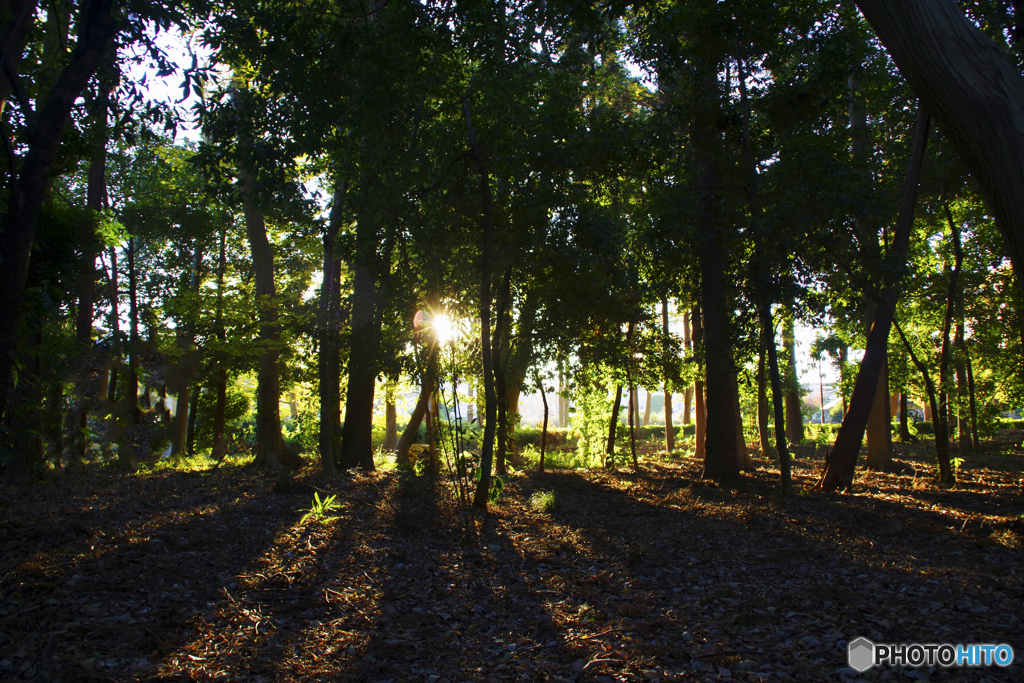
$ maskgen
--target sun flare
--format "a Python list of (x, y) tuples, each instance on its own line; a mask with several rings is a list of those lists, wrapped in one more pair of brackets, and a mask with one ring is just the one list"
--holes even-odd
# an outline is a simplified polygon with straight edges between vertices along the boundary
[(445, 314), (438, 314), (434, 316), (433, 327), (438, 342), (442, 343), (446, 343), (452, 340), (456, 334), (456, 330), (452, 320)]

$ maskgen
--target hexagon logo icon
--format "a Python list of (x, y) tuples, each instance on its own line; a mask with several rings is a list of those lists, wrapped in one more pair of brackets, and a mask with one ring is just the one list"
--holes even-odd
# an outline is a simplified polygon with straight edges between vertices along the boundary
[(859, 637), (848, 643), (848, 662), (849, 666), (861, 674), (872, 667), (874, 663), (874, 643), (864, 637)]

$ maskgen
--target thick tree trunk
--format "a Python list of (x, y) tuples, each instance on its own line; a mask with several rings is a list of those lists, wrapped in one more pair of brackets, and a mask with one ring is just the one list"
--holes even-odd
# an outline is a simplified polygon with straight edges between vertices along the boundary
[(360, 342), (351, 345), (348, 366), (348, 383), (339, 459), (341, 469), (346, 470), (356, 467), (369, 471), (374, 469), (372, 439), (373, 402), (379, 359), (381, 335), (381, 293), (375, 270), (377, 244), (379, 239), (376, 221), (364, 213), (356, 228), (356, 257), (354, 267), (353, 293), (351, 300), (351, 338)]
[(908, 415), (909, 411), (908, 404), (908, 397), (905, 391), (900, 393), (899, 426), (899, 436), (901, 443), (908, 443), (913, 439), (909, 432), (909, 420)]
[[(850, 489), (861, 444), (878, 383), (878, 377), (884, 363), (889, 334), (899, 294), (898, 281), (886, 291), (876, 314), (874, 324), (868, 334), (864, 358), (861, 363), (849, 409), (844, 417), (824, 474), (815, 486), (820, 490)], [(916, 203), (917, 191), (927, 138), (929, 119), (923, 107), (919, 106), (907, 176), (896, 229), (890, 254), (892, 263), (902, 264), (906, 259)]]
[[(869, 470), (886, 471), (892, 467), (891, 422), (889, 399), (888, 364), (888, 351), (887, 346), (882, 351), (883, 357), (874, 398), (866, 429), (867, 456), (865, 465)], [(879, 307), (871, 301), (867, 308), (868, 329), (869, 330)]]
[[(113, 0), (94, 0), (84, 5), (76, 24), (78, 39), (68, 61), (51, 89), (36, 101), (43, 103), (41, 108), (33, 113), (25, 136), (27, 150), (11, 184), (3, 230), (0, 234), (0, 330), (0, 415), (5, 414), (8, 391), (12, 385), (13, 370), (18, 343), (18, 328), (38, 214), (46, 193), (61, 138), (72, 106), (100, 65), (119, 24), (113, 19)], [(22, 44), (19, 37), (12, 45)]]
[(642, 422), (642, 426), (649, 426), (650, 420), (652, 399), (651, 398), (652, 394), (649, 390), (645, 390), (645, 406), (643, 418)]
[(1008, 62), (1001, 49), (966, 18), (961, 8), (951, 0), (858, 0), (858, 5), (927, 111), (934, 117), (944, 136), (948, 138), (980, 188), (1003, 236), (1016, 273), (1018, 286), (1024, 289), (1024, 170), (1024, 127), (1020, 124), (1024, 105), (1024, 78), (1018, 68)]
[(637, 422), (635, 418), (638, 414), (637, 397), (637, 391), (636, 387), (630, 386), (629, 391), (629, 399), (628, 414), (629, 412), (628, 424), (630, 439), (630, 445), (634, 471), (639, 470), (636, 446), (636, 436)]
[(197, 385), (190, 399), (190, 406), (188, 418), (186, 442), (186, 452), (189, 457), (195, 455), (195, 439), (198, 416), (198, 409), (202, 388)]
[(281, 433), (280, 407), (280, 326), (278, 319), (274, 257), (273, 248), (267, 236), (263, 212), (258, 208), (253, 178), (243, 165), (239, 170), (247, 238), (252, 256), (259, 322), (259, 338), (263, 348), (258, 367), (256, 434), (257, 442), (256, 466), (275, 470), (298, 469), (302, 464), (301, 458), (291, 453), (286, 446)]
[[(675, 437), (673, 424), (672, 405), (672, 394), (670, 381), (667, 366), (664, 375), (664, 404), (666, 452), (670, 454), (674, 450), (675, 442)], [(669, 326), (667, 298), (662, 300), (662, 333), (667, 345), (669, 337)]]

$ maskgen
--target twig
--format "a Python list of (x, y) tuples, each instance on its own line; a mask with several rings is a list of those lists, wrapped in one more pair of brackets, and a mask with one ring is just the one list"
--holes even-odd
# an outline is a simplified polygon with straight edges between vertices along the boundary
[(623, 628), (614, 628), (612, 629), (608, 629), (602, 632), (595, 634), (584, 636), (574, 636), (567, 639), (566, 642), (575, 641), (580, 640), (578, 641), (589, 640), (599, 638), (612, 633), (621, 632), (628, 630)]
[(756, 650), (728, 650), (726, 651), (722, 651), (711, 653), (696, 655), (691, 655), (691, 659), (697, 659), (720, 656), (729, 656), (741, 654), (762, 654)]

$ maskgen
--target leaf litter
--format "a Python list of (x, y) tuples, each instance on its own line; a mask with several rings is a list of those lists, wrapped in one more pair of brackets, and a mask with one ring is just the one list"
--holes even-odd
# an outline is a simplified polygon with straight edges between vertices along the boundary
[[(861, 635), (878, 642), (1006, 643), (1024, 653), (1021, 624), (1024, 481), (1019, 435), (1009, 433), (969, 462), (952, 491), (936, 488), (926, 447), (897, 445), (901, 474), (860, 472), (853, 494), (802, 494), (784, 502), (776, 496), (777, 469), (755, 457), (760, 469), (728, 488), (701, 481), (697, 460), (648, 461), (643, 470), (519, 473), (506, 478), (506, 496), (486, 514), (461, 511), (446, 480), (398, 473), (349, 474), (330, 481), (310, 471), (291, 479), (245, 468), (196, 473), (168, 471), (128, 476), (107, 471), (55, 477), (41, 484), (0, 492), (0, 679), (56, 681), (506, 681), (671, 681), (1022, 680), (1022, 669), (875, 669), (862, 676), (846, 666), (846, 642)], [(794, 467), (797, 486), (807, 488), (822, 466), (822, 453), (798, 447)], [(336, 521), (299, 523), (315, 494), (337, 496)], [(553, 492), (553, 503), (538, 509), (530, 500), (538, 492)]]

